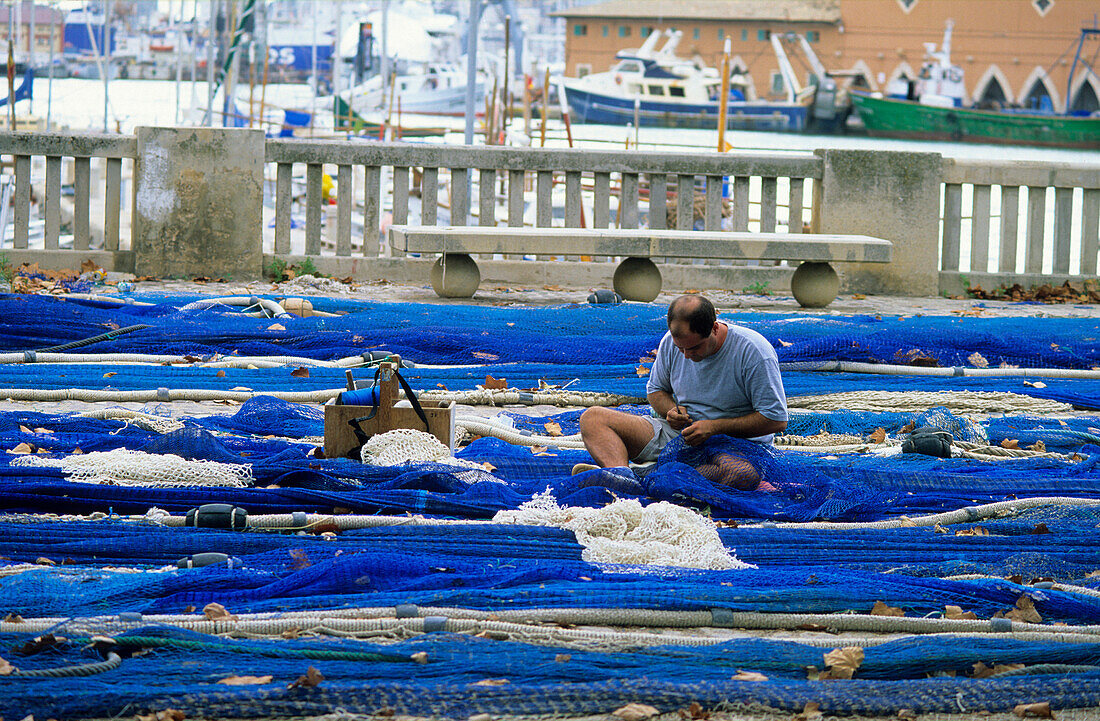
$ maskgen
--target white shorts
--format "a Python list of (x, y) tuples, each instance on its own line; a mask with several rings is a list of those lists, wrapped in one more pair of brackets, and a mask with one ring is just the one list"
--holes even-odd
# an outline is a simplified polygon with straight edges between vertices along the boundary
[(664, 446), (674, 438), (680, 435), (679, 431), (674, 430), (666, 420), (650, 416), (646, 418), (653, 425), (653, 437), (632, 461), (636, 463), (648, 463), (656, 460)]

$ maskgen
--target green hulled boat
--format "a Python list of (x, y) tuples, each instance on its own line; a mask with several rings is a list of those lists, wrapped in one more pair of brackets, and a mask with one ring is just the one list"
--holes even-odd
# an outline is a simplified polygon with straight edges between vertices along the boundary
[(913, 101), (883, 98), (852, 92), (851, 97), (852, 104), (868, 132), (873, 135), (921, 139), (1100, 149), (1100, 116), (1073, 116), (1006, 111), (984, 110), (926, 105)]

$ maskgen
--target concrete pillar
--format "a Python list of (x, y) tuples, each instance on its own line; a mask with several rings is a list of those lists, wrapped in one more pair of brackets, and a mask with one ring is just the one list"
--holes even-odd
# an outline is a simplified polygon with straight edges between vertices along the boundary
[(842, 276), (842, 289), (858, 288), (860, 292), (914, 296), (936, 295), (939, 291), (939, 228), (941, 157), (938, 153), (838, 150), (817, 151), (824, 159), (823, 178), (814, 186), (813, 231), (820, 233), (860, 234), (889, 240), (893, 243), (892, 260), (889, 264), (837, 264)]
[(133, 247), (136, 274), (163, 278), (203, 276), (240, 280), (259, 279), (262, 275), (262, 197), (264, 138), (262, 130), (214, 128), (158, 128), (140, 127), (136, 129), (137, 151), (134, 174), (135, 196)]

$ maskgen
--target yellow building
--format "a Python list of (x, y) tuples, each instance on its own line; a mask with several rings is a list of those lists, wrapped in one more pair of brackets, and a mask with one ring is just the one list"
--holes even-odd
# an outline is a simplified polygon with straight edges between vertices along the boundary
[[(639, 47), (649, 34), (672, 28), (683, 32), (677, 54), (717, 68), (725, 40), (730, 40), (733, 71), (746, 75), (758, 97), (775, 99), (784, 95), (784, 83), (770, 40), (771, 33), (796, 33), (806, 38), (825, 68), (843, 78), (842, 84), (865, 86), (881, 92), (892, 79), (915, 78), (925, 57), (925, 43), (941, 44), (948, 19), (953, 21), (951, 60), (962, 68), (968, 100), (977, 105), (1051, 106), (1062, 112), (1068, 106), (1075, 110), (1096, 110), (1100, 105), (1100, 67), (1094, 67), (1100, 34), (1087, 41), (1073, 77), (1073, 87), (1067, 87), (1082, 27), (1095, 27), (1100, 7), (1096, 0), (610, 0), (557, 12), (566, 21), (566, 74), (575, 76), (609, 70), (617, 50)], [(809, 67), (797, 52), (791, 56), (796, 71), (808, 83)]]

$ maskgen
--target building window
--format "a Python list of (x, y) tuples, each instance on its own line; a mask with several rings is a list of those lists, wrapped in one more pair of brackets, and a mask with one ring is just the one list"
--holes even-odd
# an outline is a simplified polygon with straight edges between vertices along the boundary
[(574, 24), (573, 29), (575, 36), (587, 36), (587, 25), (583, 24)]
[(618, 31), (618, 36), (624, 38), (631, 36), (631, 28), (627, 26), (619, 26)]
[(700, 37), (700, 30), (697, 26), (693, 31), (693, 39), (697, 41)]
[(916, 4), (918, 0), (897, 0), (899, 4), (902, 8), (905, 13), (909, 13)]
[(720, 41), (724, 39), (725, 37), (725, 30), (721, 28), (720, 27), (717, 31), (717, 37)]
[(765, 29), (761, 29), (757, 31), (757, 37), (758, 41), (768, 41), (770, 38), (770, 30)]
[(648, 37), (652, 32), (654, 28), (647, 26), (642, 26), (640, 33), (642, 38)]
[(743, 28), (741, 31), (741, 41), (746, 42), (748, 41), (748, 30)]
[(806, 32), (806, 38), (808, 42), (815, 43), (820, 40), (820, 32), (815, 30), (811, 30)]
[(781, 73), (779, 72), (772, 72), (770, 78), (770, 93), (773, 95), (780, 95), (786, 93), (786, 84)]
[(1049, 11), (1054, 4), (1054, 0), (1032, 0), (1032, 4), (1040, 15), (1043, 16)]
[(602, 32), (601, 30), (602, 37), (608, 37), (609, 33), (609, 28), (606, 24), (602, 26)]

